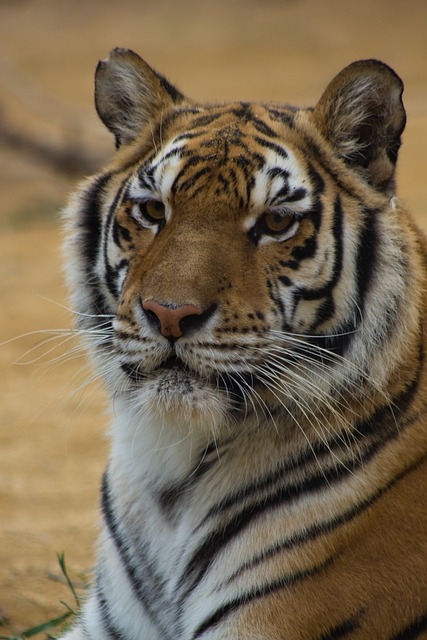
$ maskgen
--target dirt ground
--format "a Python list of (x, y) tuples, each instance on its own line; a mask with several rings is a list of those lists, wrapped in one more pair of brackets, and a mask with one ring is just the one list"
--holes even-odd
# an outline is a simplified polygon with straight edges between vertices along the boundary
[(56, 554), (63, 551), (76, 583), (82, 583), (92, 567), (98, 517), (98, 484), (107, 455), (106, 428), (109, 419), (102, 391), (94, 381), (76, 342), (64, 333), (39, 333), (43, 331), (69, 329), (72, 323), (61, 273), (59, 210), (76, 179), (112, 152), (112, 142), (97, 120), (91, 103), (94, 64), (116, 45), (133, 48), (186, 92), (200, 99), (273, 99), (304, 105), (313, 104), (330, 78), (351, 60), (375, 56), (393, 66), (404, 80), (408, 123), (399, 164), (399, 195), (407, 202), (421, 225), (427, 226), (426, 146), (427, 142), (427, 6), (424, 0), (322, 0), (219, 0), (147, 1), (3, 0), (0, 4), (0, 360), (0, 606), (7, 625), (0, 634), (11, 635), (65, 611), (59, 600), (72, 601), (65, 585), (60, 583)]

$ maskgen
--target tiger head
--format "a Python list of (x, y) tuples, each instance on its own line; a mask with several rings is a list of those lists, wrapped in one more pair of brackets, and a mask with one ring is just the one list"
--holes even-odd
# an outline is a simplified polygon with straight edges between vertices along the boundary
[[(203, 105), (188, 99), (132, 51), (116, 48), (96, 71), (96, 108), (101, 119), (116, 138), (117, 154), (103, 172), (85, 182), (67, 209), (69, 274), (79, 325), (86, 335), (112, 393), (134, 407), (134, 412), (182, 424), (230, 425), (240, 417), (253, 423), (304, 420), (316, 412), (341, 414), (350, 388), (353, 398), (367, 397), (373, 379), (376, 394), (395, 369), (405, 345), (397, 339), (418, 323), (417, 314), (407, 304), (409, 268), (404, 256), (411, 237), (399, 230), (399, 217), (404, 215), (393, 197), (395, 164), (405, 121), (401, 81), (389, 67), (375, 60), (358, 61), (345, 68), (329, 85), (315, 108), (299, 109), (287, 105), (239, 102), (228, 104)], [(392, 356), (384, 356), (384, 347), (392, 332), (395, 346)]]

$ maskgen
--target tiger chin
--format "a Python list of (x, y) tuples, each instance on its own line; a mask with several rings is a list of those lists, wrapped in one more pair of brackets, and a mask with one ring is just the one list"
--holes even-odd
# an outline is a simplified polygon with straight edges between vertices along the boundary
[(102, 530), (91, 592), (67, 640), (295, 640), (427, 638), (427, 366), (425, 362), (427, 258), (426, 240), (395, 194), (395, 169), (405, 123), (401, 80), (391, 68), (376, 60), (360, 60), (343, 69), (331, 82), (314, 108), (301, 109), (284, 104), (242, 102), (206, 105), (190, 100), (132, 51), (117, 48), (97, 67), (95, 85), (96, 112), (115, 138), (117, 151), (110, 163), (78, 188), (65, 212), (67, 271), (78, 326), (112, 399), (111, 453), (101, 490)]

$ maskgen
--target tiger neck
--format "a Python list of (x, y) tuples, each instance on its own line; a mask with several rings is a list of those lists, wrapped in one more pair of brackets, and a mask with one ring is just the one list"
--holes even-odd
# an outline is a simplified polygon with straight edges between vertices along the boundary
[[(343, 470), (355, 470), (363, 461), (361, 455), (362, 445), (354, 435), (345, 431), (343, 426), (326, 422), (319, 427), (308, 421), (304, 426), (301, 416), (296, 420), (288, 415), (260, 422), (253, 416), (226, 426), (220, 433), (212, 434), (209, 424), (202, 425), (198, 424), (176, 425), (147, 414), (138, 422), (126, 402), (115, 402), (115, 420), (112, 431), (112, 463), (128, 475), (129, 482), (136, 486), (150, 486), (157, 489), (170, 485), (184, 483), (207, 472), (226, 476), (229, 482), (234, 478), (237, 487), (245, 476), (247, 483), (280, 468), (295, 471), (299, 466), (303, 475), (317, 471), (325, 477), (339, 467)], [(382, 414), (377, 416), (384, 426), (381, 430), (373, 426), (369, 420), (359, 420), (354, 426), (361, 440), (363, 428), (363, 448), (370, 442), (374, 448), (385, 431), (391, 431), (394, 416), (386, 406)], [(349, 430), (349, 422), (344, 425)]]

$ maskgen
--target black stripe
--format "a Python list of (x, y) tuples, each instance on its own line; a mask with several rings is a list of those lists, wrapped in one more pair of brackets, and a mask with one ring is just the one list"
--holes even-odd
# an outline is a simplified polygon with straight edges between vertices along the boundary
[(315, 197), (309, 212), (306, 214), (313, 223), (315, 231), (319, 231), (321, 225), (323, 210), (323, 204), (320, 196), (323, 194), (325, 187), (325, 182), (321, 176), (310, 163), (308, 166), (308, 172), (310, 181), (312, 188), (312, 192)]
[(201, 137), (206, 134), (206, 130), (203, 129), (196, 132), (192, 132), (188, 131), (181, 134), (180, 134), (174, 138), (174, 142), (186, 141), (197, 138)]
[(277, 138), (279, 137), (277, 133), (263, 121), (258, 118), (255, 116), (251, 118), (251, 121), (258, 132), (264, 135), (269, 136), (273, 138)]
[[(173, 148), (167, 153), (159, 158), (156, 164), (153, 164), (153, 162), (158, 155), (157, 151), (144, 163), (138, 172), (138, 176), (141, 180), (141, 176), (149, 179), (153, 188), (155, 187), (156, 183), (154, 177), (154, 173), (162, 164), (168, 160), (177, 156), (183, 156), (187, 153), (185, 146), (178, 146)], [(179, 138), (191, 137), (190, 134), (184, 134), (183, 136), (179, 136)], [(178, 138), (173, 141), (177, 142)]]
[(333, 297), (331, 294), (328, 294), (318, 307), (316, 311), (316, 316), (314, 321), (311, 325), (310, 330), (315, 333), (319, 326), (332, 318), (335, 313), (335, 309), (336, 309)]
[(254, 118), (251, 107), (251, 103), (242, 101), (241, 100), (239, 108), (230, 108), (230, 112), (239, 119), (242, 123), (253, 122)]
[(82, 253), (88, 266), (88, 273), (92, 275), (91, 269), (94, 265), (96, 260), (98, 249), (102, 234), (101, 200), (103, 193), (102, 193), (112, 176), (112, 173), (105, 173), (96, 178), (85, 193), (83, 197), (83, 206), (79, 207), (82, 215), (81, 228), (85, 231), (82, 240)]
[(318, 640), (339, 640), (348, 636), (361, 627), (361, 619), (366, 611), (362, 610), (354, 616), (348, 618), (337, 625), (333, 627), (318, 637)]
[[(278, 309), (278, 317), (286, 318), (286, 312), (284, 302), (280, 293), (279, 288), (277, 281), (273, 280), (269, 278), (267, 281), (268, 294), (271, 299)], [(285, 326), (282, 326), (282, 331), (286, 331)]]
[(316, 443), (301, 453), (299, 457), (286, 463), (282, 463), (277, 469), (268, 474), (263, 477), (258, 478), (256, 482), (248, 484), (243, 488), (235, 492), (231, 493), (211, 508), (207, 514), (205, 520), (227, 511), (228, 509), (246, 501), (250, 498), (256, 496), (265, 491), (274, 490), (275, 485), (286, 481), (296, 469), (302, 470), (304, 466), (309, 465), (316, 461), (320, 463), (325, 456), (329, 457), (336, 443), (332, 441), (324, 443)]
[[(345, 353), (348, 349), (355, 333), (357, 330), (357, 326), (354, 319), (352, 318), (338, 327), (335, 333), (325, 336), (310, 336), (307, 340), (308, 343), (316, 347), (319, 347), (318, 354), (315, 350), (310, 350), (310, 358), (314, 361), (321, 362), (327, 354), (323, 351), (327, 350), (340, 357), (344, 357)], [(304, 354), (306, 350), (297, 348), (296, 351)]]
[(192, 127), (203, 127), (212, 123), (216, 121), (221, 118), (225, 114), (221, 113), (216, 112), (212, 113), (207, 113), (200, 116), (196, 118), (192, 121)]
[[(421, 377), (424, 367), (424, 354), (423, 335), (420, 331), (420, 342), (418, 352), (418, 360), (413, 379), (408, 383), (404, 389), (390, 400), (389, 404), (379, 408), (366, 420), (356, 425), (357, 433), (363, 436), (365, 440), (370, 436), (378, 434), (378, 427), (381, 426), (383, 433), (383, 437), (389, 439), (397, 436), (399, 431), (411, 424), (413, 417), (409, 416), (405, 421), (405, 415), (411, 407), (412, 402), (417, 393)], [(392, 420), (390, 420), (390, 413), (392, 413)], [(419, 418), (418, 413), (414, 418)], [(425, 407), (423, 409), (425, 413)]]
[(406, 627), (390, 638), (390, 640), (414, 640), (420, 637), (422, 633), (427, 632), (427, 611), (424, 615), (413, 621)]
[(161, 615), (161, 611), (166, 609), (163, 598), (165, 588), (163, 580), (158, 576), (144, 549), (139, 547), (137, 551), (132, 552), (130, 539), (124, 541), (117, 522), (114, 516), (110, 496), (107, 470), (103, 477), (101, 493), (101, 505), (105, 524), (116, 547), (135, 597), (140, 601), (153, 624), (158, 626), (162, 632), (165, 640), (170, 637), (168, 631), (164, 626)]
[[(156, 169), (158, 165), (151, 165), (154, 160), (154, 154), (139, 168), (138, 173), (138, 179), (140, 186), (145, 188), (149, 190), (154, 190), (155, 188), (154, 170)], [(125, 192), (124, 196), (124, 200), (127, 200), (129, 198), (129, 194)]]
[[(364, 197), (352, 190), (352, 186), (345, 181), (340, 174), (333, 170), (328, 152), (323, 149), (317, 142), (311, 138), (309, 133), (305, 129), (298, 128), (298, 132), (301, 136), (301, 140), (306, 148), (308, 157), (309, 155), (316, 159), (316, 162), (322, 169), (336, 184), (340, 191), (351, 197), (360, 203), (363, 203)], [(334, 162), (338, 159), (334, 155)]]
[[(100, 614), (103, 627), (103, 633), (105, 633), (113, 640), (126, 640), (125, 636), (117, 629), (112, 621), (109, 611), (109, 609), (101, 584), (101, 580), (98, 572), (96, 579), (96, 597), (98, 605), (98, 609)], [(103, 638), (105, 637), (103, 634)]]
[(278, 177), (282, 178), (285, 183), (287, 182), (290, 175), (289, 171), (286, 170), (280, 167), (272, 167), (272, 168), (268, 170), (267, 175), (269, 178), (274, 179)]
[[(287, 188), (284, 192), (284, 187), (283, 190), (283, 195), (285, 202), (296, 202), (303, 199), (307, 196), (307, 192), (305, 188), (298, 188), (293, 191), (289, 194), (288, 195), (288, 190)], [(282, 190), (280, 190), (277, 195), (276, 197), (282, 197)]]
[(222, 185), (222, 188), (218, 188), (217, 191), (220, 193), (224, 192), (222, 191), (227, 191), (230, 184), (229, 179), (224, 176), (223, 176), (221, 172), (218, 172), (217, 178), (218, 182)]
[(209, 165), (204, 167), (191, 176), (181, 183), (179, 190), (184, 192), (195, 186), (196, 182), (201, 178), (212, 171), (211, 167)]
[[(343, 215), (340, 197), (338, 195), (334, 204), (333, 232), (335, 252), (331, 278), (328, 283), (317, 289), (302, 287), (296, 287), (292, 294), (293, 298), (294, 312), (295, 313), (300, 300), (319, 300), (324, 297), (324, 300), (317, 310), (315, 319), (308, 329), (309, 333), (314, 333), (321, 324), (331, 318), (335, 311), (335, 307), (333, 299), (333, 291), (341, 276), (343, 265)], [(300, 263), (295, 259), (299, 255), (297, 249), (292, 255), (293, 259), (283, 264), (292, 267), (292, 262)], [(316, 246), (315, 238), (310, 240), (307, 246), (309, 252), (315, 250)], [(301, 249), (303, 256), (304, 251)]]
[(195, 154), (188, 157), (188, 154), (183, 154), (183, 157), (187, 157), (187, 159), (182, 167), (176, 176), (171, 187), (171, 193), (174, 194), (180, 189), (180, 182), (190, 168), (194, 167), (198, 164), (202, 164), (205, 162), (206, 158), (203, 156)]
[(314, 474), (303, 482), (276, 488), (267, 496), (259, 498), (249, 505), (241, 509), (236, 513), (222, 526), (209, 532), (204, 541), (196, 550), (186, 567), (181, 580), (181, 584), (187, 583), (187, 587), (182, 597), (184, 600), (200, 582), (209, 569), (212, 562), (222, 548), (227, 545), (252, 523), (255, 518), (262, 514), (265, 515), (269, 510), (276, 509), (293, 500), (330, 485), (351, 473), (351, 469), (343, 467), (339, 470), (335, 468), (330, 469), (326, 472), (321, 472)]
[[(226, 524), (208, 533), (203, 543), (197, 548), (185, 569), (180, 584), (188, 584), (182, 596), (183, 601), (200, 582), (208, 570), (215, 557), (222, 548), (227, 545), (241, 533), (257, 517), (261, 514), (265, 515), (267, 511), (278, 508), (284, 504), (302, 496), (334, 483), (353, 471), (348, 468), (338, 469), (334, 467), (326, 472), (321, 472), (314, 474), (303, 482), (296, 482), (285, 487), (280, 486), (275, 488), (270, 494), (264, 497), (260, 497), (251, 504), (241, 509), (228, 520)], [(220, 503), (214, 511), (217, 512), (224, 506)], [(214, 510), (210, 510), (209, 517)]]
[[(100, 175), (92, 183), (84, 194), (82, 200), (82, 204), (79, 208), (81, 219), (79, 223), (79, 238), (81, 249), (81, 254), (85, 264), (86, 286), (90, 288), (91, 293), (92, 307), (85, 310), (87, 314), (91, 313), (105, 315), (109, 313), (108, 307), (104, 298), (100, 292), (101, 288), (99, 278), (95, 272), (95, 268), (102, 238), (102, 215), (101, 213), (103, 192), (114, 173), (112, 172)], [(97, 319), (89, 319), (89, 315), (77, 317), (77, 326), (84, 325), (86, 328), (88, 324), (95, 326), (99, 323)]]
[(320, 174), (314, 167), (310, 162), (308, 165), (308, 172), (309, 178), (312, 188), (313, 193), (315, 193), (317, 198), (323, 193), (325, 189), (325, 182), (323, 178)]
[[(229, 177), (231, 181), (233, 192), (233, 194), (236, 200), (240, 200), (240, 196), (238, 186), (238, 178), (236, 172), (234, 168), (230, 167), (228, 171)], [(239, 204), (240, 207), (243, 208), (243, 203), (242, 200)]]
[(302, 244), (294, 247), (291, 254), (293, 259), (300, 261), (304, 259), (311, 258), (315, 253), (317, 249), (317, 237), (313, 235), (306, 238)]
[(376, 220), (378, 211), (374, 209), (365, 209), (363, 213), (364, 219), (363, 230), (360, 238), (357, 252), (356, 271), (356, 278), (358, 294), (358, 305), (363, 317), (366, 295), (370, 285), (376, 263), (376, 259), (378, 239), (378, 234)]
[[(129, 249), (134, 247), (131, 234), (127, 228), (120, 224), (117, 218), (115, 217), (113, 227), (113, 238), (115, 243), (123, 250)], [(129, 220), (131, 218), (131, 214), (127, 212)]]
[(274, 120), (286, 124), (291, 130), (294, 126), (294, 114), (291, 112), (297, 110), (293, 107), (289, 107), (289, 110), (283, 111), (277, 108), (273, 108), (267, 105), (266, 107), (270, 116)]
[(227, 617), (231, 614), (235, 612), (241, 607), (263, 598), (283, 589), (287, 589), (304, 580), (313, 577), (328, 567), (334, 560), (333, 556), (325, 561), (314, 567), (283, 576), (267, 584), (252, 590), (235, 599), (230, 601), (218, 609), (199, 625), (192, 637), (192, 640), (198, 638), (215, 627)]
[(273, 151), (279, 155), (282, 159), (288, 159), (288, 154), (286, 150), (281, 146), (275, 143), (268, 139), (262, 138), (258, 136), (254, 136), (254, 140), (260, 145)]
[(118, 275), (117, 267), (110, 264), (108, 257), (108, 246), (110, 241), (114, 241), (114, 220), (117, 207), (124, 193), (125, 193), (129, 178), (127, 175), (123, 180), (115, 195), (112, 203), (109, 208), (108, 214), (105, 223), (105, 229), (103, 241), (103, 250), (105, 269), (104, 279), (108, 289), (113, 297), (117, 298), (119, 294), (117, 285)]
[(202, 113), (206, 110), (205, 107), (198, 107), (184, 106), (180, 106), (175, 110), (174, 114), (178, 116), (183, 115), (196, 115)]
[(332, 232), (333, 232), (335, 252), (334, 259), (334, 263), (332, 271), (332, 275), (328, 283), (317, 289), (299, 288), (295, 293), (295, 297), (307, 300), (318, 300), (332, 294), (333, 290), (338, 282), (342, 272), (343, 262), (343, 215), (341, 201), (338, 195), (334, 204), (334, 214)]
[(106, 471), (103, 477), (101, 489), (101, 503), (104, 520), (123, 562), (127, 574), (135, 593), (138, 594), (140, 586), (138, 578), (134, 567), (128, 563), (125, 543), (123, 542), (113, 515), (109, 492), (108, 477), (108, 471)]
[(267, 547), (259, 554), (253, 557), (251, 561), (247, 561), (242, 567), (227, 578), (227, 584), (247, 570), (251, 569), (268, 559), (282, 552), (307, 543), (314, 540), (322, 535), (328, 535), (336, 529), (350, 522), (360, 515), (372, 506), (401, 481), (416, 470), (427, 460), (427, 456), (423, 456), (422, 458), (406, 469), (405, 469), (388, 483), (368, 498), (335, 518), (315, 524), (301, 532), (290, 537), (282, 540), (275, 541), (271, 547)]

